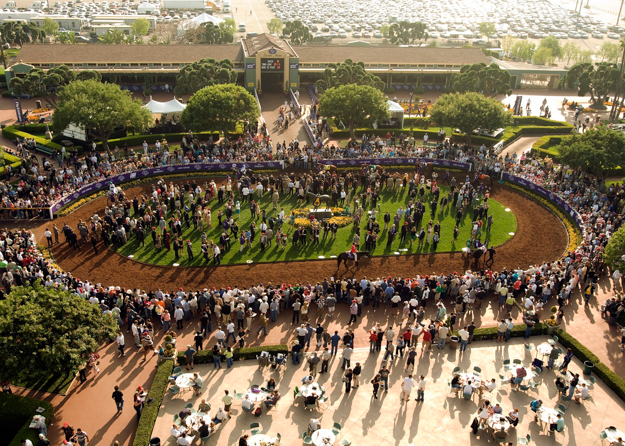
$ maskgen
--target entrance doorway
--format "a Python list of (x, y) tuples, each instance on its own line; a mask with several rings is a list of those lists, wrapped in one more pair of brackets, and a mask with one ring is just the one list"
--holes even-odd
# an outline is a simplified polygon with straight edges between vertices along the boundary
[(284, 74), (281, 72), (263, 72), (262, 75), (262, 90), (268, 92), (283, 92), (284, 88)]

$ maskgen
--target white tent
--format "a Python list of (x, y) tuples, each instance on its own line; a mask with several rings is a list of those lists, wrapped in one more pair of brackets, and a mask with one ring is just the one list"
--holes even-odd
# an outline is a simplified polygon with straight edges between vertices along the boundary
[(179, 113), (183, 111), (186, 107), (186, 105), (181, 103), (175, 98), (167, 102), (160, 102), (156, 101), (151, 98), (150, 102), (144, 106), (152, 112), (152, 114), (160, 114)]
[(220, 23), (224, 22), (224, 20), (212, 15), (204, 13), (203, 13), (189, 20), (190, 23), (196, 26), (198, 26), (202, 24), (207, 22), (211, 22), (215, 25), (219, 25)]
[(403, 128), (404, 116), (405, 111), (401, 105), (396, 102), (389, 100), (387, 100), (388, 109), (390, 113), (392, 119), (396, 119), (399, 125), (399, 128)]

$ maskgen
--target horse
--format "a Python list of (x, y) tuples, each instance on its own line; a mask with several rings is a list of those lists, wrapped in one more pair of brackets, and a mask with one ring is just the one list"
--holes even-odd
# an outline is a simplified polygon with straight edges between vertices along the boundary
[(475, 265), (478, 266), (479, 262), (482, 257), (482, 256), (486, 257), (487, 250), (485, 246), (484, 245), (479, 248), (478, 248), (471, 253), (471, 258), (472, 256)]
[(316, 194), (312, 192), (307, 192), (307, 197), (313, 201), (313, 204), (318, 198), (321, 205), (321, 203), (327, 203), (331, 201), (331, 197), (328, 195), (324, 195)]
[(322, 168), (323, 171), (328, 172), (332, 175), (334, 175), (338, 173), (338, 167), (335, 165), (324, 165)]
[[(340, 267), (342, 261), (347, 267), (348, 260), (353, 260), (349, 252), (341, 252), (337, 257), (337, 268)], [(371, 259), (371, 255), (369, 251), (357, 251), (357, 257), (356, 266), (358, 266), (358, 262), (365, 259), (369, 260)]]

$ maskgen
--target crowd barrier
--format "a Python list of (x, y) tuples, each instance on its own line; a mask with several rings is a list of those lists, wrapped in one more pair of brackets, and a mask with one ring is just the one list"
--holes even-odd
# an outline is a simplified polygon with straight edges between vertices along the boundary
[(412, 158), (387, 158), (355, 159), (339, 159), (321, 160), (317, 163), (324, 165), (333, 165), (339, 167), (347, 167), (361, 165), (379, 165), (386, 166), (401, 165), (421, 163), (429, 163), (438, 167), (446, 167), (471, 171), (473, 166), (471, 163), (465, 163), (457, 161), (437, 159), (423, 158), (414, 157)]

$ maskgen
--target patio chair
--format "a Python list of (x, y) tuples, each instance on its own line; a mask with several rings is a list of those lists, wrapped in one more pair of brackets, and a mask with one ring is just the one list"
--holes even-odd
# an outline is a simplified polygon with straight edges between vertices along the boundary
[(340, 424), (335, 422), (333, 426), (332, 431), (335, 436), (339, 434), (341, 429), (341, 425)]
[(243, 412), (250, 413), (252, 412), (252, 409), (248, 409), (242, 406), (242, 408)]
[(455, 367), (452, 372), (452, 375), (456, 375), (460, 373), (460, 367)]
[(532, 351), (533, 347), (529, 344), (524, 344), (525, 349), (530, 352)]
[(508, 439), (506, 438), (495, 438), (496, 442), (499, 443), (505, 443), (503, 442), (507, 443)]
[(174, 385), (169, 388), (169, 392), (173, 395), (175, 395), (179, 393), (180, 392), (180, 388), (178, 386)]
[(513, 364), (517, 365), (521, 365), (522, 363), (523, 362), (519, 359), (514, 359), (513, 362)]
[(526, 437), (522, 437), (518, 438), (518, 444), (523, 445), (529, 445), (529, 444), (531, 441), (531, 435), (527, 433)]
[(482, 371), (480, 367), (475, 366), (473, 369), (473, 375), (477, 377), (479, 377), (480, 376)]
[(561, 404), (559, 404), (556, 410), (561, 414), (564, 415), (567, 409), (565, 405)]
[(173, 417), (173, 421), (176, 425), (177, 424), (180, 422), (180, 418), (178, 414), (175, 414)]
[(510, 370), (511, 366), (511, 360), (509, 359), (504, 359), (503, 363), (504, 367), (506, 370)]
[(603, 441), (607, 439), (607, 433), (605, 431), (601, 431), (599, 435), (600, 435), (600, 440), (602, 444), (603, 442)]
[(193, 403), (187, 403), (185, 406), (185, 408), (191, 408), (193, 407)]
[(277, 444), (281, 444), (281, 441), (282, 437), (280, 433), (277, 433), (276, 437), (277, 439)]
[(596, 378), (593, 376), (591, 376), (588, 378), (589, 384), (586, 385), (590, 388), (588, 389), (592, 389), (596, 383)]
[(552, 339), (550, 339), (547, 341), (549, 345), (555, 346), (559, 339), (557, 335), (554, 335)]
[(234, 399), (243, 399), (245, 395), (242, 393), (237, 393), (236, 388), (233, 392), (233, 395)]
[(305, 431), (303, 435), (303, 440), (304, 444), (308, 445), (312, 444), (312, 440), (310, 436), (309, 437)]
[(207, 443), (210, 439), (210, 432), (206, 437), (200, 437), (200, 440), (201, 444)]
[(521, 385), (519, 386), (520, 390), (525, 391), (527, 391), (531, 388), (527, 385)]
[(463, 392), (463, 398), (468, 400), (472, 400), (472, 394), (467, 394)]
[(343, 439), (342, 441), (341, 439), (340, 446), (349, 446), (351, 445), (351, 441), (347, 440), (348, 439)]
[(253, 422), (255, 423), (251, 423), (250, 427), (251, 433), (252, 435), (256, 435), (262, 432), (261, 431), (260, 424), (257, 422)]

